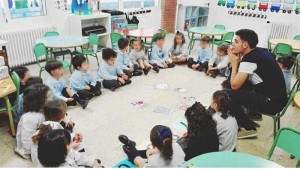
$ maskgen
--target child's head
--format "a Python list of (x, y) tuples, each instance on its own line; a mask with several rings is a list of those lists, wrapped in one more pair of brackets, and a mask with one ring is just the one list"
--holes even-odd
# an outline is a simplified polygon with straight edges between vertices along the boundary
[(69, 132), (65, 130), (61, 129), (56, 129), (58, 130), (52, 130), (43, 134), (39, 140), (38, 143), (38, 158), (41, 164), (45, 167), (57, 167), (64, 163), (67, 155), (71, 148), (70, 144), (71, 142), (71, 137)]
[(129, 40), (125, 38), (120, 38), (118, 41), (118, 45), (119, 49), (123, 51), (127, 51), (129, 46)]
[(113, 50), (109, 48), (105, 48), (107, 49), (103, 49), (102, 52), (102, 57), (105, 62), (107, 62), (107, 64), (112, 65), (114, 65), (117, 57), (117, 53)]
[(24, 112), (40, 112), (40, 111), (44, 105), (47, 99), (47, 95), (50, 89), (49, 88), (49, 87), (43, 84), (34, 84), (36, 85), (32, 85), (25, 89), (23, 95), (23, 108)]
[(224, 80), (221, 84), (222, 90), (227, 89), (231, 89), (230, 79), (228, 79)]
[(161, 35), (160, 35), (156, 37), (156, 43), (159, 47), (163, 47), (164, 41), (165, 40), (163, 36)]
[(30, 76), (30, 73), (28, 68), (23, 66), (18, 67), (12, 68), (12, 70), (10, 71), (14, 72), (12, 71), (16, 72), (20, 79), (21, 84), (22, 83), (26, 83), (26, 82)]
[(230, 98), (228, 94), (224, 91), (219, 90), (219, 91), (214, 92), (214, 93), (211, 100), (211, 106), (216, 112), (220, 112), (223, 114), (220, 116), (224, 119), (226, 119), (228, 116), (230, 105)]
[(227, 51), (229, 46), (227, 45), (223, 45), (225, 44), (218, 46), (217, 49), (217, 55), (220, 56), (226, 56), (227, 55)]
[(202, 134), (201, 133), (205, 131), (211, 131), (216, 132), (216, 122), (213, 120), (211, 115), (210, 115), (202, 104), (198, 102), (196, 102), (190, 107), (186, 110), (185, 115), (186, 118), (188, 123), (188, 133), (189, 137), (201, 137)]
[(80, 56), (78, 55), (74, 57), (73, 57), (71, 61), (72, 64), (74, 68), (75, 69), (80, 71), (85, 72), (89, 69), (89, 63), (88, 65), (86, 58), (84, 56)]
[(64, 72), (62, 63), (56, 60), (51, 60), (53, 61), (48, 61), (45, 66), (46, 71), (52, 76), (56, 78), (59, 78), (63, 76)]
[(200, 45), (202, 49), (208, 48), (207, 47), (210, 41), (210, 37), (208, 36), (204, 36), (201, 38)]
[(26, 86), (28, 87), (32, 85), (39, 84), (43, 84), (43, 82), (42, 78), (41, 78), (37, 76), (31, 76), (31, 78), (30, 76), (26, 82)]
[(278, 63), (281, 69), (288, 70), (290, 70), (294, 64), (295, 61), (293, 57), (291, 56), (281, 56), (283, 57), (279, 57), (277, 60)]
[(44, 108), (44, 112), (45, 120), (48, 121), (54, 121), (58, 122), (62, 121), (65, 117), (67, 108), (67, 106), (65, 102), (60, 100), (53, 100), (45, 103)]
[(172, 132), (170, 128), (162, 125), (157, 125), (152, 128), (150, 136), (151, 144), (152, 142), (153, 147), (157, 147), (158, 149), (166, 160), (168, 160), (172, 159), (173, 154), (172, 139)]
[(184, 44), (185, 43), (185, 39), (184, 34), (178, 31), (177, 32), (174, 38), (174, 49), (175, 49), (177, 45)]
[(134, 40), (133, 43), (133, 48), (134, 50), (139, 52), (140, 51), (142, 50), (143, 44), (141, 40)]

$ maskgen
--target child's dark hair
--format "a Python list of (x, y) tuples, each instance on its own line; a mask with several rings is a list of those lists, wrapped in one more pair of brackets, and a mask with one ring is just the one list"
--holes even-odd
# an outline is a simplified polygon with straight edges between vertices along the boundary
[(32, 85), (39, 84), (43, 84), (43, 81), (41, 77), (35, 76), (31, 76), (31, 78), (30, 76), (26, 82), (26, 86), (28, 87)]
[(255, 48), (258, 43), (258, 35), (253, 30), (247, 29), (240, 29), (242, 30), (238, 30), (236, 33), (235, 31), (235, 34), (240, 37), (241, 40), (246, 41), (249, 45), (249, 46), (251, 49)]
[(72, 58), (71, 62), (74, 68), (74, 69), (78, 70), (78, 67), (81, 67), (84, 62), (86, 62), (86, 58), (84, 56), (76, 55), (76, 56)]
[(176, 49), (177, 45), (176, 41), (176, 37), (181, 37), (182, 39), (182, 44), (186, 43), (185, 42), (185, 39), (184, 34), (178, 31), (177, 32), (174, 38), (174, 44), (173, 48)]
[(222, 88), (225, 89), (231, 89), (231, 86), (230, 79), (228, 79), (224, 80), (221, 84)]
[(52, 128), (50, 124), (46, 125), (45, 124), (41, 124), (37, 129), (39, 131), (38, 134), (37, 134), (33, 136), (32, 135), (32, 140), (34, 144), (37, 144), (39, 140), (43, 134), (52, 130)]
[(137, 39), (133, 39), (131, 43), (132, 44), (132, 48), (133, 50), (133, 46), (135, 42), (139, 42), (141, 46), (141, 51), (143, 48), (143, 44), (144, 46), (143, 40)]
[(203, 36), (201, 39), (202, 42), (206, 42), (209, 43), (210, 41), (210, 37), (208, 36)]
[(219, 46), (218, 45), (217, 50), (223, 52), (226, 56), (227, 54), (227, 53), (229, 46), (224, 44)]
[(216, 135), (216, 123), (213, 119), (211, 115), (210, 115), (202, 104), (198, 102), (195, 102), (193, 105), (186, 110), (185, 115), (186, 118), (188, 123), (188, 136), (191, 137), (199, 138), (203, 137), (203, 132), (214, 132)]
[(281, 63), (283, 67), (284, 68), (288, 70), (290, 70), (294, 64), (295, 60), (292, 56), (281, 56), (283, 57), (279, 57), (277, 60), (277, 62)]
[(46, 101), (47, 97), (47, 92), (49, 91), (49, 87), (43, 84), (34, 84), (36, 85), (32, 85), (25, 89), (23, 95), (23, 108), (24, 112), (40, 112)]
[(117, 53), (113, 50), (109, 48), (106, 48), (102, 50), (102, 56), (103, 60), (109, 60), (111, 58), (116, 58), (117, 57)]
[(129, 40), (125, 38), (120, 38), (118, 41), (118, 45), (119, 49), (123, 49), (127, 46), (129, 45)]
[(56, 60), (50, 60), (52, 61), (48, 61), (45, 66), (45, 70), (51, 75), (52, 75), (51, 72), (52, 71), (63, 67), (62, 63)]
[(29, 70), (28, 68), (23, 66), (19, 66), (19, 67), (12, 68), (11, 71), (12, 73), (13, 71), (16, 72), (20, 79), (24, 79), (26, 72), (30, 71)]
[(53, 100), (45, 103), (44, 108), (44, 113), (46, 122), (47, 121), (54, 121), (59, 122), (63, 119), (64, 119), (66, 113), (67, 107), (66, 103), (64, 101), (58, 100)]
[(165, 38), (161, 35), (159, 35), (157, 36), (155, 41), (161, 40)]
[(230, 102), (231, 100), (229, 96), (225, 91), (220, 90), (215, 92), (214, 92), (212, 97), (213, 101), (213, 102), (217, 104), (218, 111), (220, 111), (222, 113), (221, 116), (224, 120), (225, 119), (227, 118), (229, 114)]
[(152, 144), (158, 148), (165, 159), (168, 160), (172, 159), (173, 155), (172, 138), (172, 132), (170, 128), (162, 125), (157, 125), (153, 127), (150, 134), (150, 139)]
[(61, 129), (56, 129), (58, 130), (52, 130), (48, 132), (45, 132), (40, 138), (38, 142), (38, 158), (41, 164), (45, 167), (57, 167), (64, 163), (67, 155), (68, 154), (67, 145), (69, 145), (71, 141), (71, 137), (69, 132), (65, 130)]

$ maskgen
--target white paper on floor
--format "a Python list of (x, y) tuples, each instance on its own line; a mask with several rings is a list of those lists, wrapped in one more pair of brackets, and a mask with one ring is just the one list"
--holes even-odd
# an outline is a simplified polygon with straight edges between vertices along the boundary
[(166, 90), (168, 88), (168, 84), (157, 84), (156, 87), (158, 89)]
[(182, 93), (186, 91), (186, 89), (182, 88), (175, 88), (175, 92), (176, 91), (180, 93)]
[(157, 106), (154, 111), (156, 113), (167, 115), (171, 112), (172, 109), (167, 107), (159, 106)]

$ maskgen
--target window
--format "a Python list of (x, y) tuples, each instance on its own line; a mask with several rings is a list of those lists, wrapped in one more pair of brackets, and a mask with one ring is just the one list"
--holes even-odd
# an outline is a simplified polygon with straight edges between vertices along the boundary
[(44, 5), (41, 0), (7, 0), (10, 13), (12, 18), (21, 18), (26, 17), (41, 16), (45, 15), (45, 12)]
[(124, 9), (131, 8), (141, 8), (142, 6), (142, 1), (140, 0), (123, 0), (123, 7)]
[(119, 9), (119, 0), (100, 0), (100, 9)]
[(144, 6), (145, 8), (150, 7), (158, 6), (158, 0), (144, 0)]

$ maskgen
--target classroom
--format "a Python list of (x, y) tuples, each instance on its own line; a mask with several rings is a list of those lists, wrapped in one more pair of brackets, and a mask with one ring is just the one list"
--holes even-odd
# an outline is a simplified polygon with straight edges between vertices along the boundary
[(300, 0), (0, 0), (0, 168), (82, 167), (93, 168), (281, 168), (295, 168), (300, 166)]

